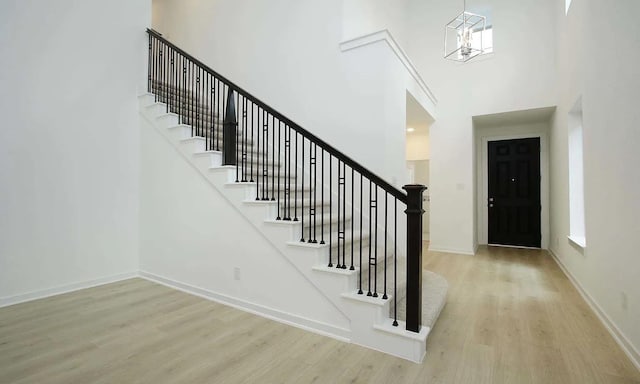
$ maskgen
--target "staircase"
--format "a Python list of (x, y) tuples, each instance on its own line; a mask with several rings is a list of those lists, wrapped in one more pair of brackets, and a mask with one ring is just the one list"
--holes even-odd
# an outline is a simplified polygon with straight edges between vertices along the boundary
[(349, 318), (351, 326), (346, 338), (353, 342), (417, 362), (422, 361), (426, 350), (426, 339), (446, 301), (447, 282), (444, 278), (421, 268), (421, 218), (422, 186), (405, 186), (406, 195), (314, 135), (299, 126), (172, 44), (155, 31), (149, 30), (149, 93), (139, 96), (140, 112), (166, 139), (182, 153), (215, 188), (265, 235), (291, 262)]

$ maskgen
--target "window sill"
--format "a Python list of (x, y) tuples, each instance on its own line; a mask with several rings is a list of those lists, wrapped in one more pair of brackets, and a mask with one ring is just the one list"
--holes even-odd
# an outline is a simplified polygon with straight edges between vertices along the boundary
[(586, 247), (586, 241), (585, 237), (575, 236), (568, 236), (568, 240), (575, 245), (583, 249), (587, 248)]

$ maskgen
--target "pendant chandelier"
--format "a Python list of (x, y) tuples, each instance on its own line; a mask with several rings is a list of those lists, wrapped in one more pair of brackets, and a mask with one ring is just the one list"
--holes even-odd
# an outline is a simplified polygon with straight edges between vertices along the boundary
[(444, 58), (460, 62), (466, 62), (484, 53), (483, 37), (486, 26), (486, 17), (466, 11), (466, 0), (463, 0), (463, 12), (457, 16), (445, 26)]

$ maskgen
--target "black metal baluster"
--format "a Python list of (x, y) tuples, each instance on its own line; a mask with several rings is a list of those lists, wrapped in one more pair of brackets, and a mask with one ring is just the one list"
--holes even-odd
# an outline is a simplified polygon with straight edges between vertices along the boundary
[[(304, 242), (304, 207), (304, 174), (305, 144), (304, 146), (305, 140), (303, 135), (302, 142), (302, 171), (301, 175), (302, 189), (301, 194), (302, 198), (301, 205), (301, 242)], [(311, 229), (311, 226), (308, 227)]]
[(294, 160), (295, 158), (294, 173), (294, 217), (293, 221), (298, 221), (297, 210), (297, 197), (298, 195), (297, 190), (298, 186), (297, 182), (298, 166), (297, 168), (298, 162), (298, 133), (299, 132), (295, 131), (295, 149), (294, 154), (295, 152)]
[(388, 208), (387, 210), (388, 200), (388, 192), (385, 191), (385, 201), (384, 224), (384, 289), (382, 298), (386, 300), (388, 298), (387, 293), (387, 228), (388, 230), (387, 223), (387, 214)]
[(213, 76), (209, 74), (207, 77), (208, 84), (209, 102), (209, 113), (211, 117), (212, 121), (211, 135), (210, 139), (209, 148), (211, 151), (215, 150), (216, 131), (218, 123), (218, 118), (215, 113), (215, 85)]
[(369, 235), (370, 233), (369, 247), (368, 266), (369, 264), (368, 273), (368, 291), (367, 296), (372, 296), (371, 287), (371, 276), (372, 258), (371, 259), (372, 252), (372, 248), (371, 250), (372, 244), (371, 240), (372, 228), (372, 215), (373, 211), (372, 190), (372, 182), (370, 179), (369, 184)]
[(321, 168), (321, 231), (320, 229), (321, 235), (321, 239), (320, 244), (325, 244), (324, 237), (324, 164), (325, 160), (324, 151), (324, 147), (322, 147), (321, 150), (321, 161), (322, 159)]
[(197, 96), (195, 95), (196, 83), (196, 68), (195, 63), (191, 62), (191, 86), (190, 103), (190, 107), (192, 119), (192, 124), (195, 130), (195, 136), (199, 136), (199, 131), (197, 117), (197, 112), (195, 108), (195, 103)]
[(208, 108), (207, 110), (208, 103), (207, 80), (207, 72), (203, 69), (201, 69), (200, 74), (200, 96), (201, 102), (200, 111), (200, 115), (203, 121), (202, 128), (203, 126), (203, 136), (205, 139), (205, 151), (209, 150), (208, 149), (208, 144), (209, 140), (212, 121), (208, 113)]
[(363, 247), (362, 240), (363, 218), (363, 176), (364, 175), (360, 174), (360, 229), (359, 233), (360, 237), (359, 246), (360, 253), (359, 254), (359, 285), (358, 294), (363, 294), (362, 285), (362, 245)]
[(196, 67), (194, 62), (190, 62), (190, 69), (191, 71), (190, 76), (191, 80), (190, 93), (190, 100), (191, 122), (194, 128), (195, 132), (194, 137), (199, 135), (198, 125), (195, 107), (195, 96), (194, 94), (196, 86), (196, 78), (195, 73)]
[[(214, 78), (214, 85), (215, 113), (219, 120), (220, 116), (220, 107), (221, 103), (220, 98), (222, 98), (224, 102), (224, 85), (221, 90), (220, 85), (220, 81), (216, 78)], [(220, 143), (223, 141), (224, 129), (223, 129), (218, 132), (214, 141), (216, 146), (216, 151), (220, 151)]]
[(216, 115), (215, 110), (215, 101), (216, 97), (215, 84), (215, 79), (211, 74), (209, 77), (209, 89), (210, 97), (209, 112), (212, 118), (213, 122), (212, 127), (210, 147), (209, 149), (214, 152), (215, 148), (215, 144), (218, 136), (217, 131), (218, 127), (220, 127), (219, 120), (219, 116)]
[[(329, 194), (329, 234), (328, 232), (329, 238), (329, 262), (328, 267), (332, 267), (332, 255), (333, 251), (332, 244), (332, 230), (331, 232), (332, 225), (331, 220), (332, 222), (332, 156), (333, 155), (329, 154), (329, 187), (330, 185)], [(324, 232), (324, 226), (323, 229)]]
[(200, 102), (200, 84), (201, 78), (200, 74), (201, 70), (199, 67), (196, 67), (196, 85), (195, 83), (196, 88), (195, 93), (196, 91), (196, 97), (194, 105), (195, 105), (196, 119), (196, 123), (198, 132), (199, 132), (198, 136), (202, 137), (204, 136), (202, 131), (203, 129), (203, 121), (201, 121), (200, 110), (199, 106)]
[(247, 120), (248, 116), (247, 105), (247, 99), (243, 97), (243, 118), (242, 141), (241, 145), (242, 151), (242, 182), (248, 182), (246, 175), (247, 175), (247, 149), (246, 145), (247, 141)]
[(170, 98), (171, 94), (170, 83), (170, 78), (171, 74), (170, 67), (170, 49), (165, 43), (164, 52), (164, 68), (165, 72), (164, 76), (165, 88), (165, 94), (164, 99), (165, 97), (166, 111), (167, 113), (171, 112), (170, 109)]
[(157, 49), (157, 66), (158, 70), (157, 75), (157, 88), (158, 100), (159, 102), (163, 102), (162, 88), (162, 76), (163, 72), (162, 67), (162, 44), (159, 40), (157, 43), (158, 44)]
[(212, 129), (214, 129), (214, 122), (213, 117), (210, 113), (209, 103), (210, 101), (210, 96), (208, 84), (208, 72), (203, 69), (201, 78), (201, 82), (202, 108), (201, 115), (205, 122), (204, 125), (205, 151), (210, 151), (210, 141)]
[(377, 252), (378, 224), (378, 188), (377, 184), (373, 184), (375, 185), (375, 222), (374, 229), (375, 233), (374, 256), (375, 263), (374, 264), (374, 290), (373, 297), (378, 297), (377, 288)]
[(341, 206), (341, 200), (340, 196), (341, 196), (340, 192), (341, 188), (341, 161), (342, 160), (338, 159), (337, 164), (337, 243), (337, 268), (342, 268), (341, 261), (341, 251), (340, 242), (341, 238), (340, 233), (340, 228), (341, 220), (340, 222)]
[(171, 68), (171, 48), (167, 45), (165, 49), (165, 53), (166, 59), (165, 57), (166, 73), (165, 77), (166, 87), (167, 90), (166, 95), (167, 113), (171, 112), (170, 108), (171, 106), (171, 99), (172, 95), (171, 80), (172, 73)]
[[(218, 91), (219, 103), (218, 108), (220, 113), (221, 113), (224, 121), (224, 112), (226, 103), (226, 99), (228, 91), (225, 83), (218, 80), (218, 84), (221, 88), (219, 92)], [(225, 133), (224, 128), (221, 133), (221, 138), (219, 141), (218, 145), (222, 144), (222, 151), (224, 151)]]
[(147, 88), (148, 93), (152, 93), (152, 74), (151, 70), (152, 66), (152, 35), (149, 34), (148, 37), (149, 37), (148, 44), (148, 59), (147, 66), (148, 86), (148, 90)]
[(171, 112), (170, 111), (170, 105), (172, 93), (171, 84), (171, 74), (172, 76), (171, 67), (171, 48), (165, 45), (165, 52), (164, 50), (165, 58), (165, 65), (166, 75), (165, 73), (166, 93), (165, 98), (167, 106), (167, 113)]
[(354, 224), (355, 220), (354, 213), (354, 186), (355, 182), (354, 177), (354, 170), (355, 169), (351, 168), (351, 223), (351, 255), (350, 270), (355, 270), (354, 263), (354, 243), (355, 239)]
[(154, 102), (158, 102), (159, 98), (158, 97), (159, 92), (158, 89), (158, 79), (157, 81), (158, 75), (157, 67), (158, 59), (158, 40), (154, 38), (152, 42), (153, 48), (152, 46), (153, 56), (153, 64), (152, 66), (153, 70), (152, 81), (152, 85), (154, 96)]
[(261, 113), (261, 109), (262, 108), (258, 107), (257, 126), (258, 130), (257, 135), (256, 164), (256, 201), (260, 200), (259, 193), (260, 179), (260, 175), (257, 173), (260, 172), (260, 145), (261, 127), (261, 119), (260, 121)]
[(314, 152), (313, 175), (313, 224), (314, 228), (313, 235), (313, 243), (317, 243), (317, 214), (316, 216), (317, 210), (317, 144), (314, 143), (313, 148), (314, 146)]
[(268, 200), (268, 138), (268, 115), (267, 111), (263, 110), (263, 129), (262, 133), (263, 137), (263, 148), (262, 146), (263, 154), (262, 181), (262, 201)]
[(397, 197), (394, 201), (394, 297), (393, 295), (394, 303), (394, 317), (393, 326), (398, 326), (397, 315)]
[[(236, 160), (235, 164), (236, 168), (236, 182), (241, 179), (239, 176), (240, 170), (240, 166), (237, 160), (241, 154), (241, 146), (237, 145), (238, 136), (238, 132), (236, 131), (234, 132), (236, 145), (235, 144), (234, 150), (236, 153)], [(236, 105), (238, 105), (238, 109), (237, 109), (236, 113), (240, 113), (240, 92), (236, 92)], [(240, 138), (241, 139), (243, 134), (242, 132), (242, 128), (241, 127)], [(240, 119), (236, 119), (237, 122)], [(243, 99), (244, 101), (244, 96)]]
[[(251, 108), (251, 138), (250, 161), (250, 182), (254, 182), (254, 150), (255, 152), (254, 143), (254, 115), (256, 118), (256, 122), (258, 117), (258, 116), (254, 111), (256, 106), (252, 101)], [(257, 174), (257, 170), (256, 168), (256, 172)], [(247, 145), (248, 147), (248, 142)]]
[(188, 71), (189, 89), (188, 106), (189, 122), (192, 128), (192, 136), (197, 136), (197, 128), (195, 122), (195, 118), (193, 110), (193, 94), (192, 96), (193, 88), (193, 63), (189, 60)]
[(288, 124), (285, 129), (285, 158), (286, 174), (284, 179), (286, 187), (285, 188), (285, 198), (286, 202), (285, 207), (287, 213), (285, 221), (291, 221), (291, 170), (291, 128)]
[(181, 87), (180, 110), (180, 114), (179, 112), (180, 119), (179, 119), (182, 124), (185, 124), (187, 119), (187, 114), (188, 112), (185, 107), (185, 99), (186, 95), (185, 95), (187, 84), (186, 86), (187, 72), (187, 64), (186, 60), (183, 56), (181, 61), (182, 67), (182, 76)]
[(205, 139), (205, 150), (207, 150), (207, 146), (208, 140), (209, 135), (210, 125), (212, 121), (209, 116), (207, 112), (208, 92), (206, 92), (206, 80), (207, 72), (201, 67), (200, 76), (200, 94), (201, 106), (199, 106), (200, 110), (200, 116), (203, 121), (202, 125), (203, 129), (203, 135)]
[(282, 159), (281, 154), (281, 144), (282, 140), (281, 133), (281, 125), (282, 125), (280, 120), (278, 120), (278, 160), (279, 164), (278, 169), (278, 176), (277, 174), (278, 179), (277, 184), (278, 188), (277, 193), (277, 216), (276, 220), (281, 220), (281, 209), (282, 209), (280, 196), (281, 182), (280, 175), (281, 177), (281, 168), (282, 164), (280, 164)]
[[(342, 269), (346, 269), (345, 236), (346, 228), (345, 213), (346, 199), (345, 195), (346, 191), (346, 183), (345, 166), (344, 162), (338, 160), (338, 215), (337, 219), (338, 233), (338, 239), (337, 243), (338, 249), (338, 267)], [(340, 266), (340, 255), (342, 255), (342, 263)]]
[[(176, 99), (178, 95), (176, 72), (177, 74), (176, 67), (176, 62), (175, 58), (176, 54), (175, 50), (171, 49), (171, 84), (172, 96), (170, 100), (171, 100), (171, 109), (176, 110), (175, 106), (176, 104)], [(175, 112), (179, 115), (178, 111)]]
[[(161, 75), (162, 87), (163, 89), (161, 95), (162, 93), (162, 102), (166, 104), (167, 95), (166, 80), (166, 75), (167, 71), (166, 66), (166, 46), (163, 42), (161, 45), (160, 57), (161, 65)], [(168, 114), (168, 107), (166, 111)]]
[[(272, 172), (271, 177), (272, 181), (271, 192), (271, 201), (275, 201), (275, 184), (276, 180), (275, 173), (276, 162), (275, 153), (276, 153), (275, 148), (275, 137), (276, 139), (275, 130), (275, 116), (272, 115), (272, 127), (271, 131), (272, 139)], [(279, 166), (279, 160), (278, 162), (278, 168)]]
[[(310, 139), (309, 143), (310, 151), (309, 180), (309, 225), (309, 236), (308, 243), (317, 243), (316, 236), (316, 227), (317, 223), (315, 218), (315, 214), (317, 207), (315, 199), (316, 189), (317, 148), (316, 144), (312, 143)], [(312, 171), (312, 166), (313, 168), (313, 174)], [(312, 184), (312, 179), (313, 181), (313, 187)], [(312, 225), (313, 227), (313, 233), (312, 230)]]
[(343, 193), (342, 198), (343, 203), (342, 208), (343, 209), (342, 214), (342, 230), (341, 234), (342, 240), (342, 252), (343, 260), (342, 269), (347, 269), (346, 260), (346, 165), (343, 161), (342, 166), (342, 186), (343, 184), (342, 193)]
[(155, 63), (156, 59), (155, 48), (156, 42), (155, 44), (156, 39), (151, 37), (150, 42), (150, 55), (149, 68), (150, 84), (151, 88), (150, 92), (154, 94), (154, 102), (158, 101), (157, 100), (157, 95), (155, 83), (156, 82)]

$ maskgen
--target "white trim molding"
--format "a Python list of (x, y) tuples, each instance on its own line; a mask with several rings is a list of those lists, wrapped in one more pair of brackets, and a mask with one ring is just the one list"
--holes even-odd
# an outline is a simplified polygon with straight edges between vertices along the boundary
[(406, 53), (399, 45), (387, 28), (382, 30), (344, 41), (340, 43), (340, 48), (342, 52), (344, 52), (381, 41), (385, 42), (398, 58), (422, 90), (433, 104), (437, 105), (438, 101), (435, 95), (427, 85), (415, 66), (411, 61)]
[(128, 272), (80, 282), (73, 283), (37, 291), (6, 297), (0, 298), (0, 308), (13, 305), (63, 294), (116, 282), (133, 278), (138, 277), (138, 272)]
[(430, 245), (429, 244), (428, 251), (434, 252), (447, 253), (463, 255), (467, 255), (471, 256), (475, 255), (477, 250), (477, 246), (472, 249), (456, 249), (444, 247), (434, 247)]
[(567, 268), (550, 246), (549, 253), (562, 271), (572, 283), (576, 289), (610, 334), (638, 370), (640, 370), (640, 352), (636, 348), (610, 318)]

